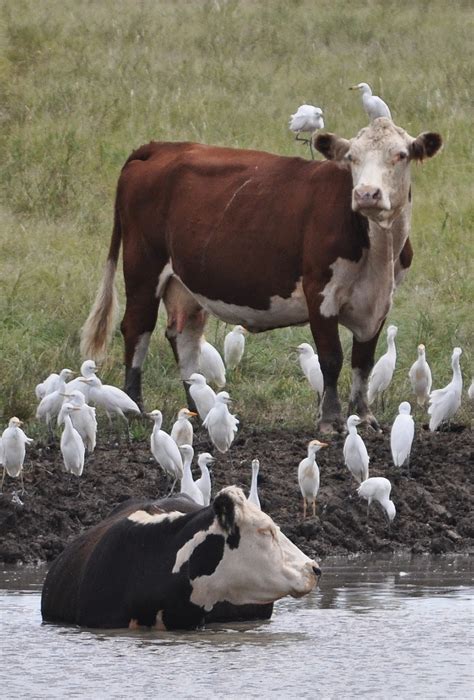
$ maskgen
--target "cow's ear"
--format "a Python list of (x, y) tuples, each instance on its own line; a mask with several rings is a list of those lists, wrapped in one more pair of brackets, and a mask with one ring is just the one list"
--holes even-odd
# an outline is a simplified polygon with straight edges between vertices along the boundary
[(213, 503), (213, 507), (217, 517), (219, 524), (224, 531), (231, 533), (235, 528), (235, 504), (232, 496), (225, 492), (221, 492), (216, 497)]
[(426, 158), (432, 158), (441, 148), (443, 143), (441, 135), (435, 132), (426, 132), (419, 135), (412, 143), (410, 147), (410, 158), (414, 160), (422, 161)]
[(314, 147), (329, 160), (340, 162), (344, 162), (344, 158), (350, 148), (351, 144), (349, 140), (337, 136), (331, 133), (323, 133), (317, 135), (314, 139)]

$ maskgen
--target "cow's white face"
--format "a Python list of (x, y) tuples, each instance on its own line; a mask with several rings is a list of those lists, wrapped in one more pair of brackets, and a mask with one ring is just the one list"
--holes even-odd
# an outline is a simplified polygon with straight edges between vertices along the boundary
[(441, 136), (436, 133), (423, 133), (415, 139), (387, 118), (383, 117), (374, 120), (368, 127), (362, 129), (355, 138), (348, 140), (329, 134), (319, 134), (315, 140), (315, 147), (328, 158), (351, 170), (353, 183), (352, 200), (352, 209), (359, 212), (384, 228), (389, 228), (409, 201), (410, 181), (410, 161), (432, 157), (439, 150), (442, 144)]
[[(208, 612), (217, 602), (226, 601), (236, 605), (269, 603), (287, 595), (299, 597), (308, 593), (316, 586), (320, 573), (318, 565), (297, 548), (279, 529), (270, 517), (248, 502), (242, 491), (236, 487), (227, 487), (220, 492), (214, 502), (216, 517), (209, 530), (199, 532), (178, 551), (173, 573), (188, 569), (192, 589), (191, 602), (205, 608)], [(216, 548), (221, 554), (214, 564), (210, 561), (215, 555)]]

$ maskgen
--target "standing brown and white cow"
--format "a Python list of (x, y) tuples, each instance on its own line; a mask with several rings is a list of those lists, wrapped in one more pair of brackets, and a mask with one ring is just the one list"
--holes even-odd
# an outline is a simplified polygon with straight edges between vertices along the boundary
[(393, 292), (411, 263), (412, 251), (409, 240), (411, 211), (410, 162), (434, 156), (443, 142), (437, 133), (424, 133), (415, 138), (386, 118), (378, 118), (349, 141), (329, 133), (316, 136), (315, 146), (329, 160), (314, 162), (256, 151), (223, 148), (191, 143), (151, 143), (136, 150), (126, 162), (118, 182), (113, 233), (104, 276), (95, 303), (82, 332), (83, 355), (100, 359), (113, 329), (117, 303), (114, 279), (121, 242), (127, 302), (121, 329), (125, 340), (126, 390), (136, 400), (141, 401), (141, 370), (162, 298), (168, 311), (168, 335), (184, 381), (198, 368), (199, 346), (208, 312), (229, 323), (240, 324), (254, 332), (309, 322), (319, 356), (325, 387), (320, 416), (321, 431), (341, 426), (341, 407), (336, 387), (343, 360), (337, 325), (341, 323), (353, 333), (352, 365), (353, 379), (349, 410), (376, 424), (367, 403), (367, 379), (373, 364), (377, 339), (392, 302)]

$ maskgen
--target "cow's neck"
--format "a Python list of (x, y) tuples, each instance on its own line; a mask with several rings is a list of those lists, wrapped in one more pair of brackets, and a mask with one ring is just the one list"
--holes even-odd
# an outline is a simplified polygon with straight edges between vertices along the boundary
[(393, 222), (389, 229), (381, 228), (375, 221), (369, 221), (369, 237), (370, 243), (369, 258), (371, 262), (371, 267), (376, 266), (376, 277), (385, 276), (386, 266), (392, 268), (399, 257), (409, 235), (411, 214), (411, 208), (409, 203), (402, 210), (400, 214)]

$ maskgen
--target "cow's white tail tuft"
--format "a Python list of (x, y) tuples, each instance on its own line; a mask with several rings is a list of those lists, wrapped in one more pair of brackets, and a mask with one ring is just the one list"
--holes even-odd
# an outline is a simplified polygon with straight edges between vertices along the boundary
[(82, 357), (100, 362), (104, 357), (116, 325), (118, 312), (118, 297), (115, 282), (115, 277), (117, 261), (109, 257), (106, 263), (104, 273), (93, 305), (89, 315), (81, 331), (81, 339), (80, 348)]

